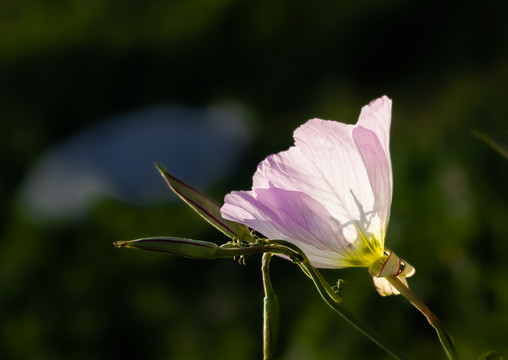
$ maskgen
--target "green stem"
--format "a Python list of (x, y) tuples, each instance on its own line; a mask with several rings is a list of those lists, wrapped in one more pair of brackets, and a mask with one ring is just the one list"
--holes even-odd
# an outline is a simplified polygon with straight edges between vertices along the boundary
[(307, 258), (302, 262), (299, 267), (306, 267), (304, 271), (310, 273), (313, 281), (321, 296), (328, 305), (351, 325), (384, 350), (395, 359), (403, 360), (406, 359), (397, 349), (378, 336), (374, 331), (354, 317), (340, 302), (340, 297), (338, 296), (324, 279), (317, 269), (311, 265)]
[(379, 337), (374, 331), (354, 317), (341, 303), (341, 297), (334, 291), (320, 273), (310, 262), (304, 253), (297, 247), (293, 244), (282, 240), (270, 240), (270, 243), (288, 248), (297, 253), (298, 253), (300, 260), (293, 260), (302, 270), (305, 274), (311, 278), (324, 301), (336, 312), (351, 325), (393, 357), (393, 358), (402, 360), (406, 359), (396, 348)]
[(279, 324), (279, 306), (277, 297), (273, 289), (269, 274), (269, 266), (272, 253), (264, 253), (262, 260), (262, 272), (263, 286), (265, 295), (264, 299), (263, 316), (263, 359), (268, 360), (272, 359), (276, 346), (278, 336)]
[(452, 338), (448, 332), (445, 329), (439, 320), (421, 300), (396, 276), (388, 276), (385, 277), (396, 290), (397, 290), (414, 306), (426, 317), (430, 325), (433, 326), (436, 331), (442, 346), (449, 360), (457, 360), (458, 358), (455, 351)]

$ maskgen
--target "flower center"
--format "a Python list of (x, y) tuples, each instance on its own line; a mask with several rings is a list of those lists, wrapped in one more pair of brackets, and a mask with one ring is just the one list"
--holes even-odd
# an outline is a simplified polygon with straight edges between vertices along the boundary
[(351, 245), (351, 251), (345, 254), (343, 261), (347, 266), (354, 267), (369, 267), (380, 258), (383, 256), (383, 243), (370, 232), (363, 232), (358, 227), (357, 238)]

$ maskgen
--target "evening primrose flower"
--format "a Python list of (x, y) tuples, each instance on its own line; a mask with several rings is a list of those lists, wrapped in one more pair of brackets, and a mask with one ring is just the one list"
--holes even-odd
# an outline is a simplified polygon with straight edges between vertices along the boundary
[(286, 151), (270, 156), (260, 163), (253, 178), (253, 187), (251, 191), (234, 191), (227, 195), (221, 210), (223, 218), (246, 225), (270, 239), (286, 240), (296, 245), (305, 253), (312, 265), (323, 268), (368, 267), (374, 279), (374, 283), (381, 295), (398, 294), (384, 277), (397, 276), (407, 284), (405, 278), (413, 274), (415, 269), (385, 248), (384, 243), (390, 212), (393, 182), (389, 146), (389, 133), (391, 118), (391, 100), (384, 96), (363, 107), (356, 126), (327, 120), (313, 119), (296, 129), (294, 133), (295, 145)]

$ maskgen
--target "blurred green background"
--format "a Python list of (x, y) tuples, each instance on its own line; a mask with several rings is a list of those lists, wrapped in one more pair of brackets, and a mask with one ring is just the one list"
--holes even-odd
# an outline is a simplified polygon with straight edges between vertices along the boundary
[[(256, 165), (268, 155), (290, 147), (293, 130), (312, 116), (355, 123), (361, 107), (384, 93), (394, 100), (391, 145), (394, 176), (394, 199), (386, 245), (417, 268), (410, 286), (435, 312), (455, 338), (460, 357), (472, 360), (490, 349), (508, 355), (508, 161), (471, 134), (472, 129), (506, 134), (508, 82), (508, 7), (506, 2), (377, 1), (171, 0), (132, 1), (82, 0), (62, 1), (10, 0), (0, 3), (0, 103), (2, 175), (0, 181), (0, 355), (1, 359), (261, 359), (262, 291), (259, 257), (251, 257), (245, 267), (230, 260), (206, 262), (113, 248), (113, 241), (160, 235), (173, 235), (219, 242), (227, 241), (166, 191), (155, 201), (115, 196), (115, 186), (104, 196), (78, 198), (76, 215), (64, 207), (49, 217), (52, 199), (71, 196), (59, 190), (76, 171), (81, 182), (70, 193), (80, 193), (87, 184), (86, 171), (75, 158), (57, 163), (61, 182), (43, 185), (34, 174), (46, 156), (64, 156), (67, 150), (58, 146), (120, 115), (167, 104), (200, 111), (211, 106), (237, 110), (245, 140), (240, 145), (206, 146), (207, 136), (195, 125), (195, 136), (182, 136), (177, 143), (167, 134), (169, 153), (159, 155), (167, 169), (220, 201), (232, 189), (249, 189)], [(272, 264), (272, 278), (281, 306), (281, 334), (276, 359), (388, 359), (386, 355), (326, 307), (308, 279), (291, 263), (275, 258)], [(445, 359), (436, 337), (424, 318), (401, 297), (379, 298), (365, 269), (324, 271), (331, 283), (344, 278), (344, 304), (412, 359)], [(113, 157), (115, 184), (132, 179), (133, 193), (148, 190), (130, 165), (146, 145), (130, 140), (125, 156)], [(89, 140), (78, 150), (98, 161), (108, 153), (109, 136), (122, 136), (121, 118), (112, 134), (102, 136), (100, 146)], [(226, 167), (218, 164), (199, 175), (208, 158), (221, 149), (238, 157)], [(146, 160), (146, 173), (164, 186), (150, 160)], [(49, 197), (49, 202), (32, 211), (38, 195)], [(184, 124), (168, 118), (168, 126), (194, 126), (191, 119)], [(143, 115), (137, 125), (143, 130)]]

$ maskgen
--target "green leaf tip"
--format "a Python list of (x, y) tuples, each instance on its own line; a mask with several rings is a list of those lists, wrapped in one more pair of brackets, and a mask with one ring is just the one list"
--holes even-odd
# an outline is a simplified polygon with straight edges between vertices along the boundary
[(500, 134), (488, 134), (473, 130), (472, 134), (489, 145), (497, 151), (506, 158), (508, 159), (508, 136), (498, 135)]
[(213, 226), (230, 238), (248, 242), (254, 242), (251, 237), (249, 228), (244, 225), (223, 219), (220, 212), (221, 205), (169, 173), (160, 165), (156, 163), (157, 168), (166, 181), (173, 192), (202, 217)]

